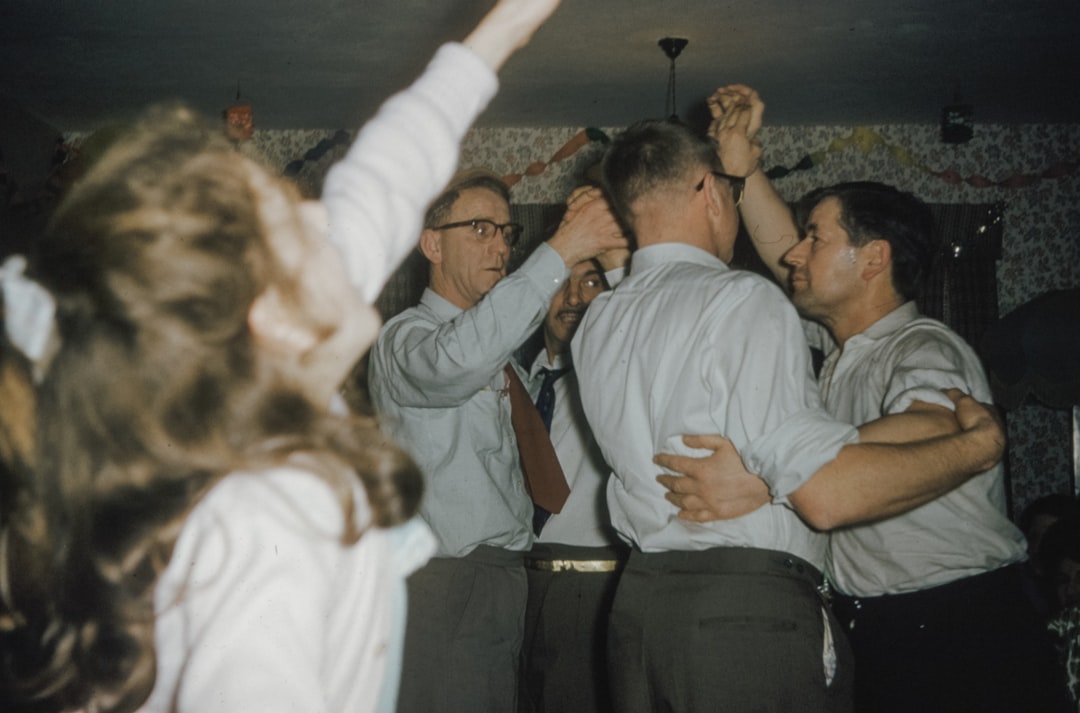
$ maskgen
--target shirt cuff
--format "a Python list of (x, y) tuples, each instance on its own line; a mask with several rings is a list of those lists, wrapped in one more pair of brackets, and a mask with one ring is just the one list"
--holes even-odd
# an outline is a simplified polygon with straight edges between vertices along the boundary
[(742, 454), (747, 468), (765, 480), (775, 501), (783, 503), (789, 494), (799, 489), (813, 474), (836, 457), (844, 446), (859, 442), (858, 430), (853, 426), (837, 420), (822, 409), (811, 409), (794, 415), (778, 428), (750, 443)]
[(562, 258), (557, 251), (545, 242), (540, 244), (518, 270), (534, 284), (542, 294), (549, 298), (555, 294), (569, 276), (569, 272)]

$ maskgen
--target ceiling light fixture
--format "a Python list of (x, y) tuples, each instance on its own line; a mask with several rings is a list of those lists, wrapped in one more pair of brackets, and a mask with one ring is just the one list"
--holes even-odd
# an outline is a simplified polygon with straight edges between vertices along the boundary
[(670, 61), (670, 66), (667, 93), (666, 114), (673, 119), (678, 119), (676, 99), (676, 59), (688, 43), (688, 39), (682, 38), (665, 37), (659, 40), (658, 44)]

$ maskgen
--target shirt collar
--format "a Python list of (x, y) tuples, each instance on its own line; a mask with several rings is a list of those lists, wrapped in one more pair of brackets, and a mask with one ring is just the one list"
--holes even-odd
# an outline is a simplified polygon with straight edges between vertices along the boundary
[(904, 303), (878, 320), (859, 335), (873, 340), (887, 337), (896, 332), (920, 316), (915, 300), (912, 300)]
[(431, 310), (441, 321), (450, 321), (464, 311), (440, 295), (428, 286), (424, 291), (421, 297), (420, 304)]
[(553, 361), (549, 361), (546, 348), (541, 350), (533, 362), (529, 372), (530, 378), (535, 378), (542, 369), (547, 369), (552, 371), (572, 366), (571, 358), (569, 352), (562, 354), (557, 354)]
[(689, 262), (728, 270), (728, 266), (715, 256), (697, 247), (684, 243), (660, 243), (641, 248), (636, 251), (631, 260), (630, 274), (637, 274), (653, 267), (672, 262)]

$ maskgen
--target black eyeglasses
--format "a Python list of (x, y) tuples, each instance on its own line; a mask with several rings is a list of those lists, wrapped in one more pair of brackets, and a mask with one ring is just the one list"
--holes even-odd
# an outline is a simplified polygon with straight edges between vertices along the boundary
[(499, 224), (487, 219), (473, 219), (449, 223), (439, 226), (433, 227), (432, 230), (442, 230), (467, 227), (471, 229), (470, 234), (477, 242), (486, 243), (491, 241), (500, 231), (507, 246), (512, 247), (523, 232), (523, 225), (514, 222)]
[[(727, 180), (731, 187), (735, 206), (739, 205), (743, 196), (745, 187), (745, 177), (735, 176), (713, 170), (709, 172), (715, 177)], [(703, 190), (705, 183), (705, 177), (703, 177), (696, 187), (696, 191), (699, 192)]]

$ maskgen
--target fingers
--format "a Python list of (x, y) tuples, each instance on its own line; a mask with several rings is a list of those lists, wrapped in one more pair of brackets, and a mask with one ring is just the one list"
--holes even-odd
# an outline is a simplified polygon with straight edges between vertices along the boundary
[[(695, 494), (686, 494), (669, 490), (665, 495), (665, 499), (678, 509), (677, 516), (684, 520), (701, 523), (714, 521), (720, 519), (719, 514), (711, 510), (703, 498)], [(687, 479), (672, 478), (673, 482)], [(678, 487), (676, 483), (672, 484)]]
[(760, 100), (756, 92), (753, 92), (750, 102), (750, 118), (747, 127), (747, 136), (753, 141), (763, 124), (763, 117), (765, 106), (764, 102)]
[(719, 88), (705, 100), (713, 119), (719, 119), (737, 109), (749, 109), (759, 104), (763, 111), (764, 105), (756, 91), (746, 85), (736, 84)]
[(572, 191), (567, 200), (567, 204), (568, 208), (589, 200), (603, 199), (603, 193), (599, 188), (592, 186), (580, 186)]
[(607, 250), (597, 255), (597, 260), (605, 272), (618, 268), (625, 267), (629, 260), (632, 251), (627, 247)]
[(657, 475), (656, 480), (668, 490), (670, 494), (682, 497), (683, 496), (700, 494), (700, 488), (697, 482), (688, 477), (665, 474)]
[(735, 448), (730, 440), (719, 434), (689, 434), (682, 437), (683, 443), (689, 447), (699, 449), (718, 450), (724, 448)]
[(712, 522), (722, 518), (717, 517), (715, 513), (707, 509), (698, 509), (692, 510), (682, 509), (676, 514), (680, 519), (692, 522), (701, 523)]
[[(701, 459), (693, 457), (668, 453), (662, 453), (654, 456), (654, 463), (668, 471), (679, 474), (681, 480), (685, 480), (696, 477), (700, 477), (700, 466)], [(678, 476), (662, 476), (672, 478)]]
[(971, 399), (971, 397), (966, 393), (956, 388), (947, 388), (942, 391), (952, 400), (954, 404), (958, 405), (966, 399)]
[(583, 260), (590, 259), (607, 251), (628, 249), (629, 243), (600, 190), (593, 188), (584, 188), (574, 192), (569, 200), (567, 212), (554, 236), (547, 243), (558, 252), (568, 267), (572, 267)]

